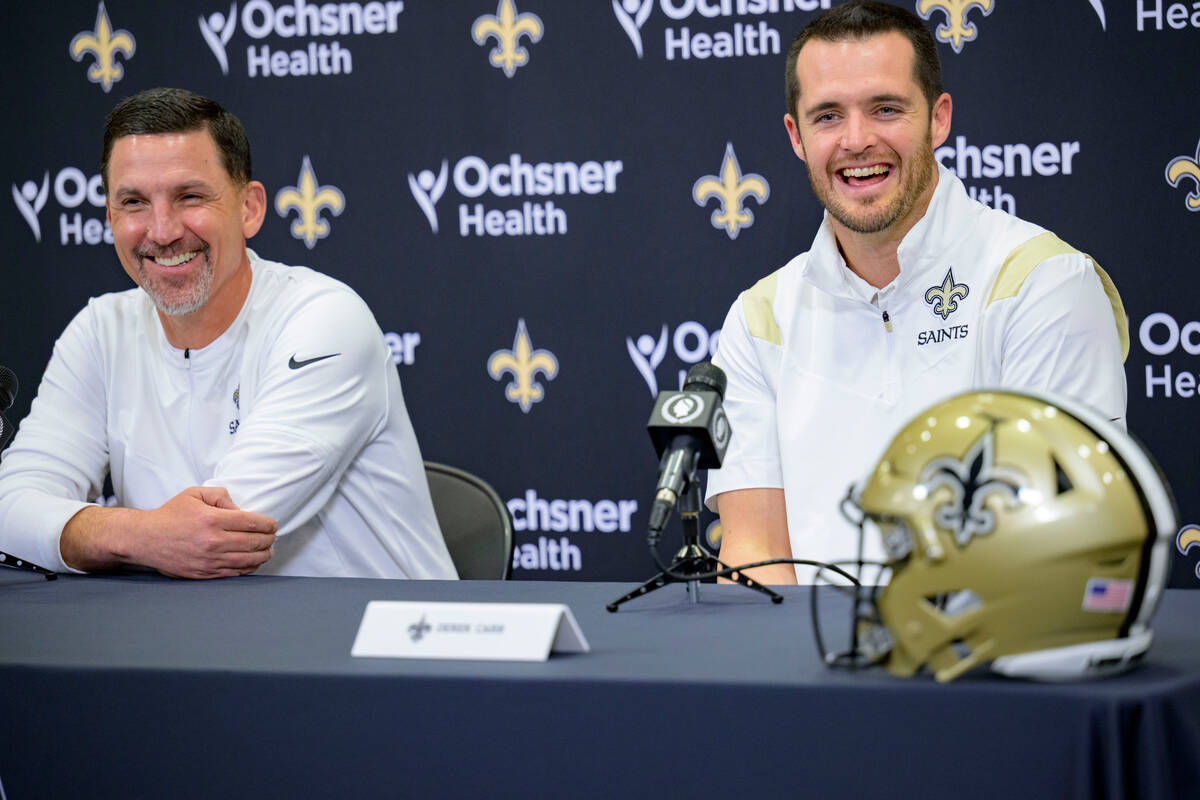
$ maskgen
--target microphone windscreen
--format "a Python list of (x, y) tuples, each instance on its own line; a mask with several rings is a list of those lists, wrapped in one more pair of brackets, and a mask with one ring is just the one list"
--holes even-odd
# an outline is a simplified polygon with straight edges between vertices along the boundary
[(723, 402), (727, 381), (724, 371), (710, 362), (701, 362), (694, 365), (688, 372), (683, 387), (683, 391), (711, 391), (716, 392)]

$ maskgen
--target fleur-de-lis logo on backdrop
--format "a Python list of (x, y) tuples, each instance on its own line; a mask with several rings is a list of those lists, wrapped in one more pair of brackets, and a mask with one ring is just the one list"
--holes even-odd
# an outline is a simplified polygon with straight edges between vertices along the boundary
[(1190, 192), (1185, 199), (1185, 204), (1189, 211), (1200, 211), (1200, 142), (1198, 142), (1196, 156), (1178, 156), (1167, 165), (1166, 172), (1166, 180), (1173, 187), (1178, 187), (1185, 177), (1190, 178), (1196, 183), (1196, 189)]
[(969, 287), (965, 284), (955, 284), (951, 267), (947, 272), (941, 285), (930, 287), (924, 295), (925, 302), (933, 306), (933, 312), (944, 320), (952, 313), (958, 309), (958, 300), (965, 299), (969, 293)]
[(934, 10), (942, 10), (945, 14), (948, 22), (939, 25), (935, 32), (937, 39), (943, 42), (949, 42), (956, 53), (960, 53), (965, 43), (975, 40), (978, 35), (978, 27), (966, 19), (972, 7), (980, 9), (985, 16), (991, 13), (994, 5), (993, 0), (920, 0), (917, 7), (918, 14), (924, 19), (929, 20)]
[[(1181, 555), (1186, 555), (1191, 548), (1195, 547), (1200, 551), (1200, 526), (1194, 525), (1187, 525), (1178, 532), (1176, 543), (1177, 548)], [(1200, 563), (1198, 563), (1195, 572), (1197, 578), (1200, 578)]]
[(967, 545), (973, 536), (990, 534), (995, 528), (995, 515), (992, 510), (984, 508), (984, 504), (991, 495), (1000, 495), (1011, 509), (1019, 503), (1019, 487), (1025, 483), (1023, 476), (1015, 470), (996, 465), (994, 457), (994, 431), (990, 428), (971, 447), (961, 461), (950, 456), (932, 460), (922, 471), (919, 480), (931, 492), (941, 486), (947, 486), (952, 492), (951, 501), (936, 507), (934, 518), (936, 523), (953, 534), (956, 542), (961, 546)]
[(124, 75), (124, 68), (116, 59), (117, 54), (122, 54), (127, 60), (133, 56), (136, 45), (132, 34), (125, 29), (113, 31), (104, 3), (99, 2), (94, 31), (84, 31), (77, 34), (69, 43), (69, 52), (75, 62), (81, 61), (85, 54), (91, 53), (96, 59), (94, 64), (88, 69), (87, 76), (89, 81), (100, 84), (105, 93), (110, 91), (114, 83), (122, 79)]
[(543, 36), (544, 26), (539, 17), (531, 13), (518, 13), (512, 0), (501, 0), (494, 15), (482, 15), (473, 22), (471, 33), (476, 44), (483, 45), (489, 37), (495, 38), (497, 45), (489, 54), (489, 60), (492, 65), (503, 70), (506, 76), (512, 78), (518, 68), (528, 63), (529, 51), (518, 43), (523, 35), (532, 43), (537, 43)]
[(717, 197), (720, 206), (713, 212), (710, 219), (714, 228), (725, 231), (730, 239), (736, 239), (741, 229), (752, 226), (754, 217), (752, 212), (743, 206), (743, 200), (750, 195), (755, 196), (760, 206), (769, 198), (769, 183), (759, 174), (743, 175), (732, 144), (728, 141), (719, 176), (707, 175), (700, 178), (693, 186), (692, 195), (695, 202), (703, 208), (710, 197)]
[(505, 386), (505, 395), (508, 400), (519, 405), (523, 413), (528, 413), (534, 404), (544, 399), (545, 387), (535, 379), (539, 372), (549, 381), (556, 377), (559, 367), (557, 359), (553, 353), (544, 349), (533, 350), (524, 319), (519, 319), (516, 333), (511, 350), (498, 350), (491, 354), (487, 362), (488, 373), (494, 380), (500, 380), (504, 373), (510, 373), (514, 379)]
[(319, 239), (327, 237), (331, 230), (329, 222), (320, 215), (323, 210), (327, 210), (335, 216), (340, 215), (345, 206), (344, 194), (335, 186), (319, 186), (308, 155), (304, 155), (297, 186), (283, 187), (275, 196), (275, 209), (280, 216), (286, 218), (290, 209), (297, 210), (298, 218), (291, 224), (291, 234), (295, 239), (303, 240), (307, 248), (312, 249)]

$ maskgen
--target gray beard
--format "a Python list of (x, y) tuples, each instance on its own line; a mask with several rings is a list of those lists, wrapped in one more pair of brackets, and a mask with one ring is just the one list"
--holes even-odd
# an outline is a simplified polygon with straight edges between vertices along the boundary
[(200, 252), (205, 260), (204, 267), (195, 276), (176, 281), (159, 277), (152, 277), (143, 265), (147, 256), (139, 257), (138, 265), (139, 283), (161, 313), (168, 316), (180, 316), (195, 312), (205, 305), (211, 295), (213, 279), (213, 269), (207, 249)]

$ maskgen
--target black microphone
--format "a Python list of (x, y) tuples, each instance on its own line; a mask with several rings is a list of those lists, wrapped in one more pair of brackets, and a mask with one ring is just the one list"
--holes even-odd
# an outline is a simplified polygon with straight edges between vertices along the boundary
[(709, 362), (701, 362), (690, 368), (681, 392), (661, 392), (658, 396), (647, 427), (660, 459), (659, 479), (649, 517), (649, 530), (653, 537), (662, 532), (679, 497), (693, 480), (697, 469), (720, 468), (730, 440), (731, 428), (722, 406), (726, 377), (722, 370)]
[(3, 412), (7, 411), (13, 404), (17, 393), (19, 384), (15, 373), (7, 367), (0, 366), (0, 452), (4, 449), (14, 432), (14, 428)]

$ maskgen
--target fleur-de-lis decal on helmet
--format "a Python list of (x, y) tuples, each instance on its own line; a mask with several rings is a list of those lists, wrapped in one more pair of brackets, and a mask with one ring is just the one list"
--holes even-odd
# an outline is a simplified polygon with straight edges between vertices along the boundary
[(96, 59), (94, 64), (88, 69), (87, 76), (90, 82), (99, 83), (105, 94), (110, 91), (114, 83), (122, 79), (124, 72), (123, 66), (116, 60), (117, 54), (122, 54), (127, 60), (134, 55), (136, 45), (132, 34), (126, 30), (113, 31), (104, 3), (100, 2), (98, 8), (94, 31), (79, 32), (69, 43), (69, 53), (75, 61), (81, 61), (85, 54), (91, 53)]
[(337, 216), (346, 208), (344, 194), (336, 186), (319, 186), (309, 156), (305, 154), (298, 179), (298, 185), (285, 187), (278, 192), (275, 199), (275, 207), (278, 214), (285, 219), (291, 209), (297, 210), (298, 218), (291, 224), (291, 233), (294, 238), (303, 240), (308, 249), (312, 249), (319, 239), (327, 237), (331, 230), (329, 222), (320, 215), (324, 209)]
[(1166, 169), (1166, 180), (1173, 187), (1177, 187), (1185, 177), (1190, 178), (1196, 185), (1196, 189), (1190, 192), (1184, 200), (1189, 211), (1195, 212), (1200, 211), (1200, 142), (1198, 142), (1196, 156), (1178, 156), (1169, 163)]
[(932, 461), (921, 471), (920, 480), (930, 494), (938, 487), (946, 486), (953, 492), (950, 502), (941, 505), (935, 510), (934, 519), (939, 526), (951, 532), (959, 546), (967, 546), (972, 536), (989, 534), (995, 529), (995, 513), (984, 507), (985, 500), (994, 495), (1001, 495), (1011, 508), (1019, 503), (1019, 488), (1025, 482), (1022, 475), (1014, 469), (997, 466), (994, 459), (994, 430), (989, 428), (971, 447), (961, 460), (950, 457), (939, 458)]
[(743, 206), (743, 200), (750, 195), (757, 197), (759, 206), (769, 198), (769, 185), (763, 177), (757, 174), (743, 175), (731, 142), (728, 141), (719, 176), (707, 175), (700, 178), (693, 186), (692, 195), (695, 202), (703, 208), (710, 197), (717, 197), (720, 206), (713, 212), (710, 219), (714, 228), (725, 231), (730, 239), (736, 239), (741, 229), (753, 225), (754, 214)]
[(552, 352), (542, 349), (533, 350), (524, 319), (519, 319), (512, 350), (497, 350), (487, 360), (487, 369), (493, 379), (500, 380), (504, 373), (510, 373), (514, 379), (505, 386), (505, 396), (511, 402), (518, 404), (523, 413), (529, 413), (534, 403), (544, 400), (545, 392), (544, 386), (534, 379), (539, 372), (548, 380), (553, 380), (557, 375), (559, 366), (556, 358)]
[(473, 40), (481, 46), (491, 36), (499, 45), (489, 53), (489, 60), (492, 65), (503, 70), (506, 76), (512, 78), (518, 68), (528, 63), (529, 54), (527, 49), (519, 45), (520, 36), (526, 36), (532, 44), (542, 39), (544, 27), (539, 17), (531, 13), (517, 13), (513, 0), (501, 0), (494, 15), (483, 15), (476, 19), (471, 28)]
[(943, 42), (949, 42), (956, 53), (961, 53), (964, 44), (978, 38), (978, 29), (975, 24), (967, 21), (967, 16), (972, 7), (979, 8), (986, 17), (993, 9), (993, 0), (920, 0), (917, 10), (922, 19), (930, 19), (934, 10), (941, 10), (946, 14), (947, 22), (938, 26), (935, 33), (938, 39)]
[[(1179, 531), (1176, 541), (1177, 549), (1181, 555), (1186, 555), (1190, 549), (1194, 547), (1200, 550), (1200, 526), (1194, 525), (1187, 525)], [(1195, 572), (1197, 578), (1200, 578), (1200, 563), (1198, 563)]]
[(930, 287), (924, 295), (925, 302), (933, 306), (933, 312), (938, 315), (944, 320), (952, 313), (958, 309), (958, 300), (965, 299), (969, 293), (969, 287), (965, 284), (955, 284), (951, 267), (947, 272), (941, 285)]

